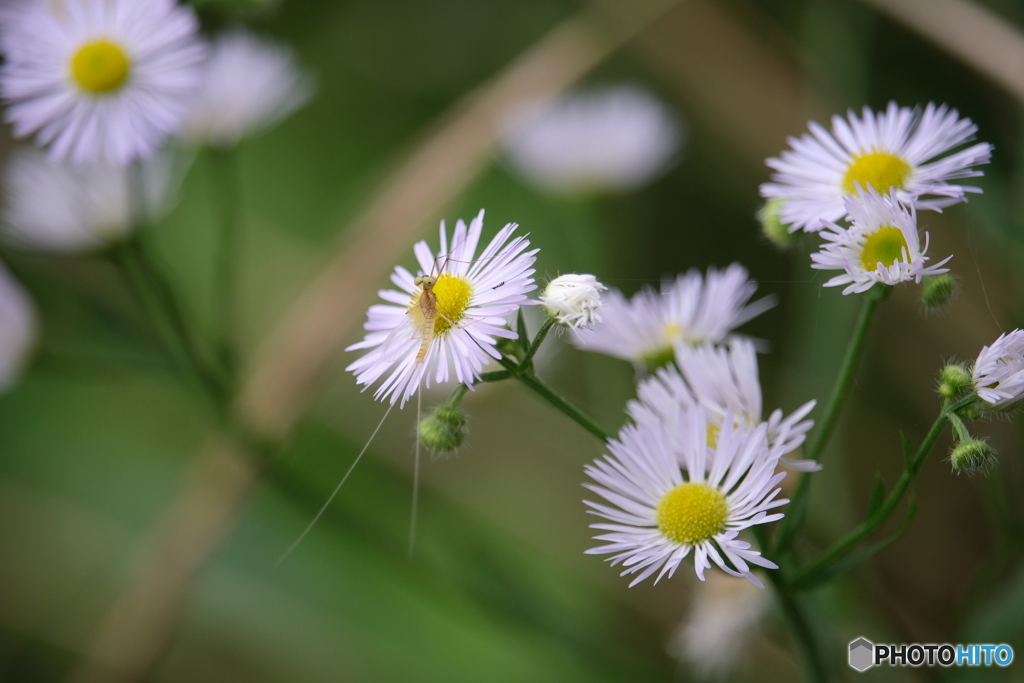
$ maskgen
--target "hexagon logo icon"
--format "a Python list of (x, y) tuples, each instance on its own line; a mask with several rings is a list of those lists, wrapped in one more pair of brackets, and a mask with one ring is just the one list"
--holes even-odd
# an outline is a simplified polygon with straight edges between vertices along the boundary
[(862, 637), (860, 637), (849, 644), (849, 665), (857, 671), (862, 672), (873, 666), (873, 654), (874, 644)]

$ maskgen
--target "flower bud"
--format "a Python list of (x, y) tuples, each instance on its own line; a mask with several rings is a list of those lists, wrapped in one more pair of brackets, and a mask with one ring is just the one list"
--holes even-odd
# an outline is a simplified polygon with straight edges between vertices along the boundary
[(960, 364), (949, 364), (942, 369), (939, 376), (939, 385), (938, 390), (939, 394), (945, 398), (952, 398), (960, 394), (971, 385), (972, 377), (966, 368)]
[(601, 320), (600, 310), (602, 306), (601, 293), (608, 288), (598, 281), (595, 276), (588, 274), (566, 274), (556, 278), (549, 283), (539, 299), (549, 317), (557, 323), (573, 329), (578, 329), (592, 324)]
[(445, 404), (440, 406), (431, 414), (421, 420), (417, 428), (420, 440), (427, 448), (437, 454), (447, 454), (456, 451), (463, 443), (466, 433), (466, 416), (458, 407)]
[(957, 285), (953, 277), (947, 274), (939, 274), (941, 275), (928, 276), (923, 279), (923, 284), (921, 292), (921, 300), (925, 307), (932, 310), (936, 310), (942, 307), (950, 301), (956, 293), (957, 289)]
[(797, 235), (789, 231), (790, 225), (783, 223), (780, 215), (783, 204), (783, 199), (771, 199), (757, 212), (757, 218), (761, 224), (762, 232), (767, 239), (780, 249), (789, 249), (796, 241)]
[(972, 439), (963, 439), (952, 451), (949, 458), (954, 471), (958, 473), (965, 472), (971, 473), (986, 469), (993, 462), (995, 455), (994, 450), (984, 441)]

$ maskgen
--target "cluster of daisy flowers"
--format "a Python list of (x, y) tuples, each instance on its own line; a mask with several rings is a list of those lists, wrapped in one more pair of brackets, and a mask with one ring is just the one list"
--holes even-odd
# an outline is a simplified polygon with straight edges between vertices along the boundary
[[(570, 329), (574, 345), (634, 362), (640, 375), (637, 397), (626, 409), (633, 421), (607, 444), (611, 454), (586, 470), (598, 484), (590, 487), (607, 502), (587, 504), (612, 524), (594, 524), (605, 544), (591, 551), (610, 553), (637, 582), (653, 575), (671, 575), (692, 550), (698, 576), (712, 564), (761, 586), (751, 566), (775, 567), (738, 535), (746, 528), (782, 517), (773, 510), (787, 502), (778, 497), (783, 466), (812, 472), (818, 465), (786, 458), (800, 447), (813, 422), (805, 418), (815, 405), (812, 400), (787, 417), (778, 409), (764, 419), (754, 340), (735, 334), (736, 328), (775, 304), (770, 297), (751, 301), (757, 288), (741, 265), (734, 264), (722, 270), (693, 271), (664, 282), (659, 293), (647, 287), (629, 299), (616, 290), (609, 291), (591, 275), (567, 274), (551, 281), (537, 301), (553, 321)], [(527, 294), (535, 288), (532, 269), (537, 251), (524, 236), (514, 237), (515, 224), (506, 225), (478, 255), (483, 227), (483, 211), (467, 225), (460, 220), (450, 236), (442, 221), (437, 252), (422, 241), (415, 246), (417, 274), (399, 265), (390, 278), (397, 288), (379, 292), (385, 303), (369, 308), (365, 338), (348, 349), (367, 351), (347, 368), (361, 385), (376, 386), (375, 398), (403, 405), (423, 387), (448, 382), (473, 386), (490, 360), (503, 358), (499, 340), (518, 338), (507, 318), (529, 302)], [(434, 419), (420, 435), (433, 437), (447, 426)]]
[(809, 133), (789, 140), (791, 148), (766, 162), (774, 171), (772, 181), (761, 186), (761, 195), (770, 201), (762, 217), (768, 230), (801, 231), (820, 234), (825, 241), (818, 253), (812, 255), (814, 269), (843, 271), (824, 286), (845, 286), (844, 294), (866, 291), (876, 284), (893, 285), (909, 281), (920, 283), (925, 276), (943, 274), (950, 257), (929, 265), (927, 232), (922, 243), (917, 222), (918, 210), (939, 210), (967, 199), (967, 194), (981, 189), (960, 184), (960, 180), (983, 175), (973, 167), (990, 161), (992, 145), (979, 142), (957, 149), (972, 141), (978, 127), (948, 107), (929, 104), (921, 111), (890, 103), (886, 110), (878, 113), (865, 108), (861, 116), (851, 111), (846, 118), (833, 116), (831, 132), (812, 121)]
[(637, 398), (626, 406), (631, 422), (609, 444), (610, 454), (585, 470), (596, 483), (586, 485), (605, 500), (587, 503), (593, 513), (608, 521), (591, 525), (603, 532), (596, 540), (608, 542), (587, 552), (610, 555), (612, 564), (623, 564), (623, 575), (633, 575), (632, 586), (650, 577), (671, 576), (692, 551), (696, 573), (703, 581), (705, 569), (715, 564), (725, 572), (762, 586), (751, 567), (776, 567), (738, 535), (746, 528), (780, 519), (783, 513), (772, 511), (788, 502), (778, 496), (786, 468), (813, 471), (820, 468), (816, 463), (788, 459), (801, 445), (813, 422), (806, 419), (816, 402), (809, 402), (787, 417), (777, 409), (764, 421), (755, 340), (735, 333), (736, 328), (775, 305), (772, 297), (751, 300), (757, 288), (741, 265), (733, 264), (722, 270), (710, 267), (705, 275), (695, 270), (664, 281), (659, 291), (646, 287), (628, 299), (615, 289), (608, 294), (601, 321), (574, 334), (576, 347), (632, 361), (638, 372)]
[(16, 245), (40, 250), (72, 252), (93, 249), (124, 237), (141, 222), (159, 216), (172, 202), (188, 148), (232, 146), (246, 136), (270, 126), (306, 102), (312, 93), (311, 79), (299, 70), (290, 49), (237, 29), (208, 40), (200, 34), (198, 20), (190, 6), (173, 0), (17, 0), (0, 10), (0, 48), (5, 62), (0, 70), (0, 97), (6, 105), (5, 116), (17, 138), (32, 138), (45, 154), (19, 150), (4, 173), (5, 209), (2, 234)]
[[(313, 83), (298, 67), (290, 49), (238, 29), (207, 40), (200, 33), (199, 21), (190, 6), (173, 0), (13, 0), (0, 7), (0, 98), (5, 106), (4, 117), (17, 138), (31, 138), (36, 144), (15, 150), (0, 174), (3, 197), (0, 239), (16, 248), (50, 253), (71, 254), (98, 251), (130, 236), (137, 227), (161, 217), (171, 206), (193, 151), (202, 147), (227, 147), (283, 118), (310, 99)], [(5, 389), (19, 376), (37, 336), (37, 315), (27, 292), (0, 266), (0, 389)]]

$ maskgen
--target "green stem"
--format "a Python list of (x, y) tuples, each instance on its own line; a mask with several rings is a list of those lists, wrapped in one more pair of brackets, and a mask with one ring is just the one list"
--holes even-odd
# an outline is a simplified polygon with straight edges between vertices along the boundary
[(798, 586), (806, 582), (820, 571), (842, 558), (878, 529), (888, 518), (900, 502), (914, 478), (949, 422), (952, 414), (978, 400), (973, 395), (962, 400), (948, 410), (943, 410), (933, 424), (915, 455), (907, 464), (902, 475), (890, 493), (874, 513), (858, 526), (820, 555), (817, 559), (800, 571), (793, 584)]
[(828, 671), (817, 636), (804, 609), (786, 583), (780, 569), (765, 572), (773, 587), (790, 630), (802, 653), (808, 680), (814, 683), (828, 683)]
[[(855, 372), (864, 349), (868, 331), (878, 306), (889, 294), (892, 287), (878, 284), (866, 292), (863, 305), (844, 355), (839, 373), (805, 456), (810, 460), (819, 460), (837, 422), (842, 406), (849, 391)], [(804, 473), (799, 482), (775, 546), (776, 553), (784, 551), (790, 546), (803, 524), (807, 510), (811, 477)]]
[(549, 319), (544, 322), (531, 343), (521, 363), (524, 366), (531, 361), (539, 349), (541, 344), (544, 340), (554, 324), (553, 320)]
[(484, 383), (495, 382), (502, 381), (513, 377), (513, 373), (507, 370), (503, 370), (499, 371), (496, 371), (480, 374), (480, 381)]
[(516, 374), (517, 379), (532, 390), (538, 395), (602, 441), (607, 442), (611, 437), (587, 416), (567, 400), (545, 385), (541, 380), (531, 373)]
[(219, 407), (222, 402), (222, 389), (217, 380), (207, 372), (201, 358), (196, 356), (189, 344), (182, 328), (182, 320), (171, 314), (148, 269), (137, 244), (130, 240), (117, 245), (114, 249), (113, 255), (116, 263), (148, 317), (157, 329), (167, 351), (178, 365), (190, 376), (196, 379), (201, 387)]
[(220, 214), (221, 227), (216, 255), (213, 298), (213, 313), (219, 327), (218, 347), (221, 359), (231, 373), (236, 366), (237, 314), (237, 266), (239, 258), (241, 232), (240, 193), (236, 160), (233, 151), (216, 149), (210, 154), (215, 177), (214, 187)]
[(884, 285), (876, 285), (866, 292), (864, 303), (845, 353), (837, 380), (823, 412), (822, 418), (807, 451), (806, 458), (813, 460), (819, 460), (833, 430), (852, 382), (853, 377), (864, 348), (867, 334), (879, 303), (887, 297), (892, 288)]
[(452, 393), (443, 405), (454, 407), (458, 406), (462, 399), (469, 390), (469, 386), (465, 384), (461, 384), (455, 388)]

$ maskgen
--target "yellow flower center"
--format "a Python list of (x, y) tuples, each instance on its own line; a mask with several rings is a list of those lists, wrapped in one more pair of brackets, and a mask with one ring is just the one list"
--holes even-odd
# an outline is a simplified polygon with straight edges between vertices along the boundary
[(717, 442), (721, 429), (720, 425), (709, 423), (707, 427), (706, 440), (707, 438), (707, 445), (711, 448), (717, 448)]
[(842, 187), (845, 194), (856, 194), (855, 180), (863, 190), (870, 185), (880, 194), (887, 194), (891, 188), (902, 189), (912, 170), (910, 164), (895, 155), (884, 153), (870, 153), (855, 157), (843, 177)]
[(861, 253), (861, 264), (864, 269), (870, 271), (876, 271), (879, 263), (886, 267), (891, 266), (901, 258), (903, 250), (906, 249), (909, 256), (909, 247), (902, 231), (898, 228), (890, 226), (883, 226), (868, 237)]
[(675, 487), (662, 498), (656, 509), (656, 517), (658, 528), (665, 537), (678, 543), (687, 544), (695, 544), (709, 539), (723, 530), (728, 517), (728, 505), (725, 496), (718, 490), (705, 484), (689, 482)]
[(437, 302), (437, 314), (434, 324), (434, 334), (439, 335), (449, 331), (453, 325), (458, 324), (469, 306), (472, 291), (470, 283), (458, 275), (450, 275), (446, 273), (439, 276), (433, 289)]
[(71, 62), (71, 69), (75, 82), (84, 90), (94, 94), (104, 94), (120, 89), (127, 79), (130, 71), (130, 61), (122, 48), (112, 42), (101, 40), (82, 46), (73, 56)]

